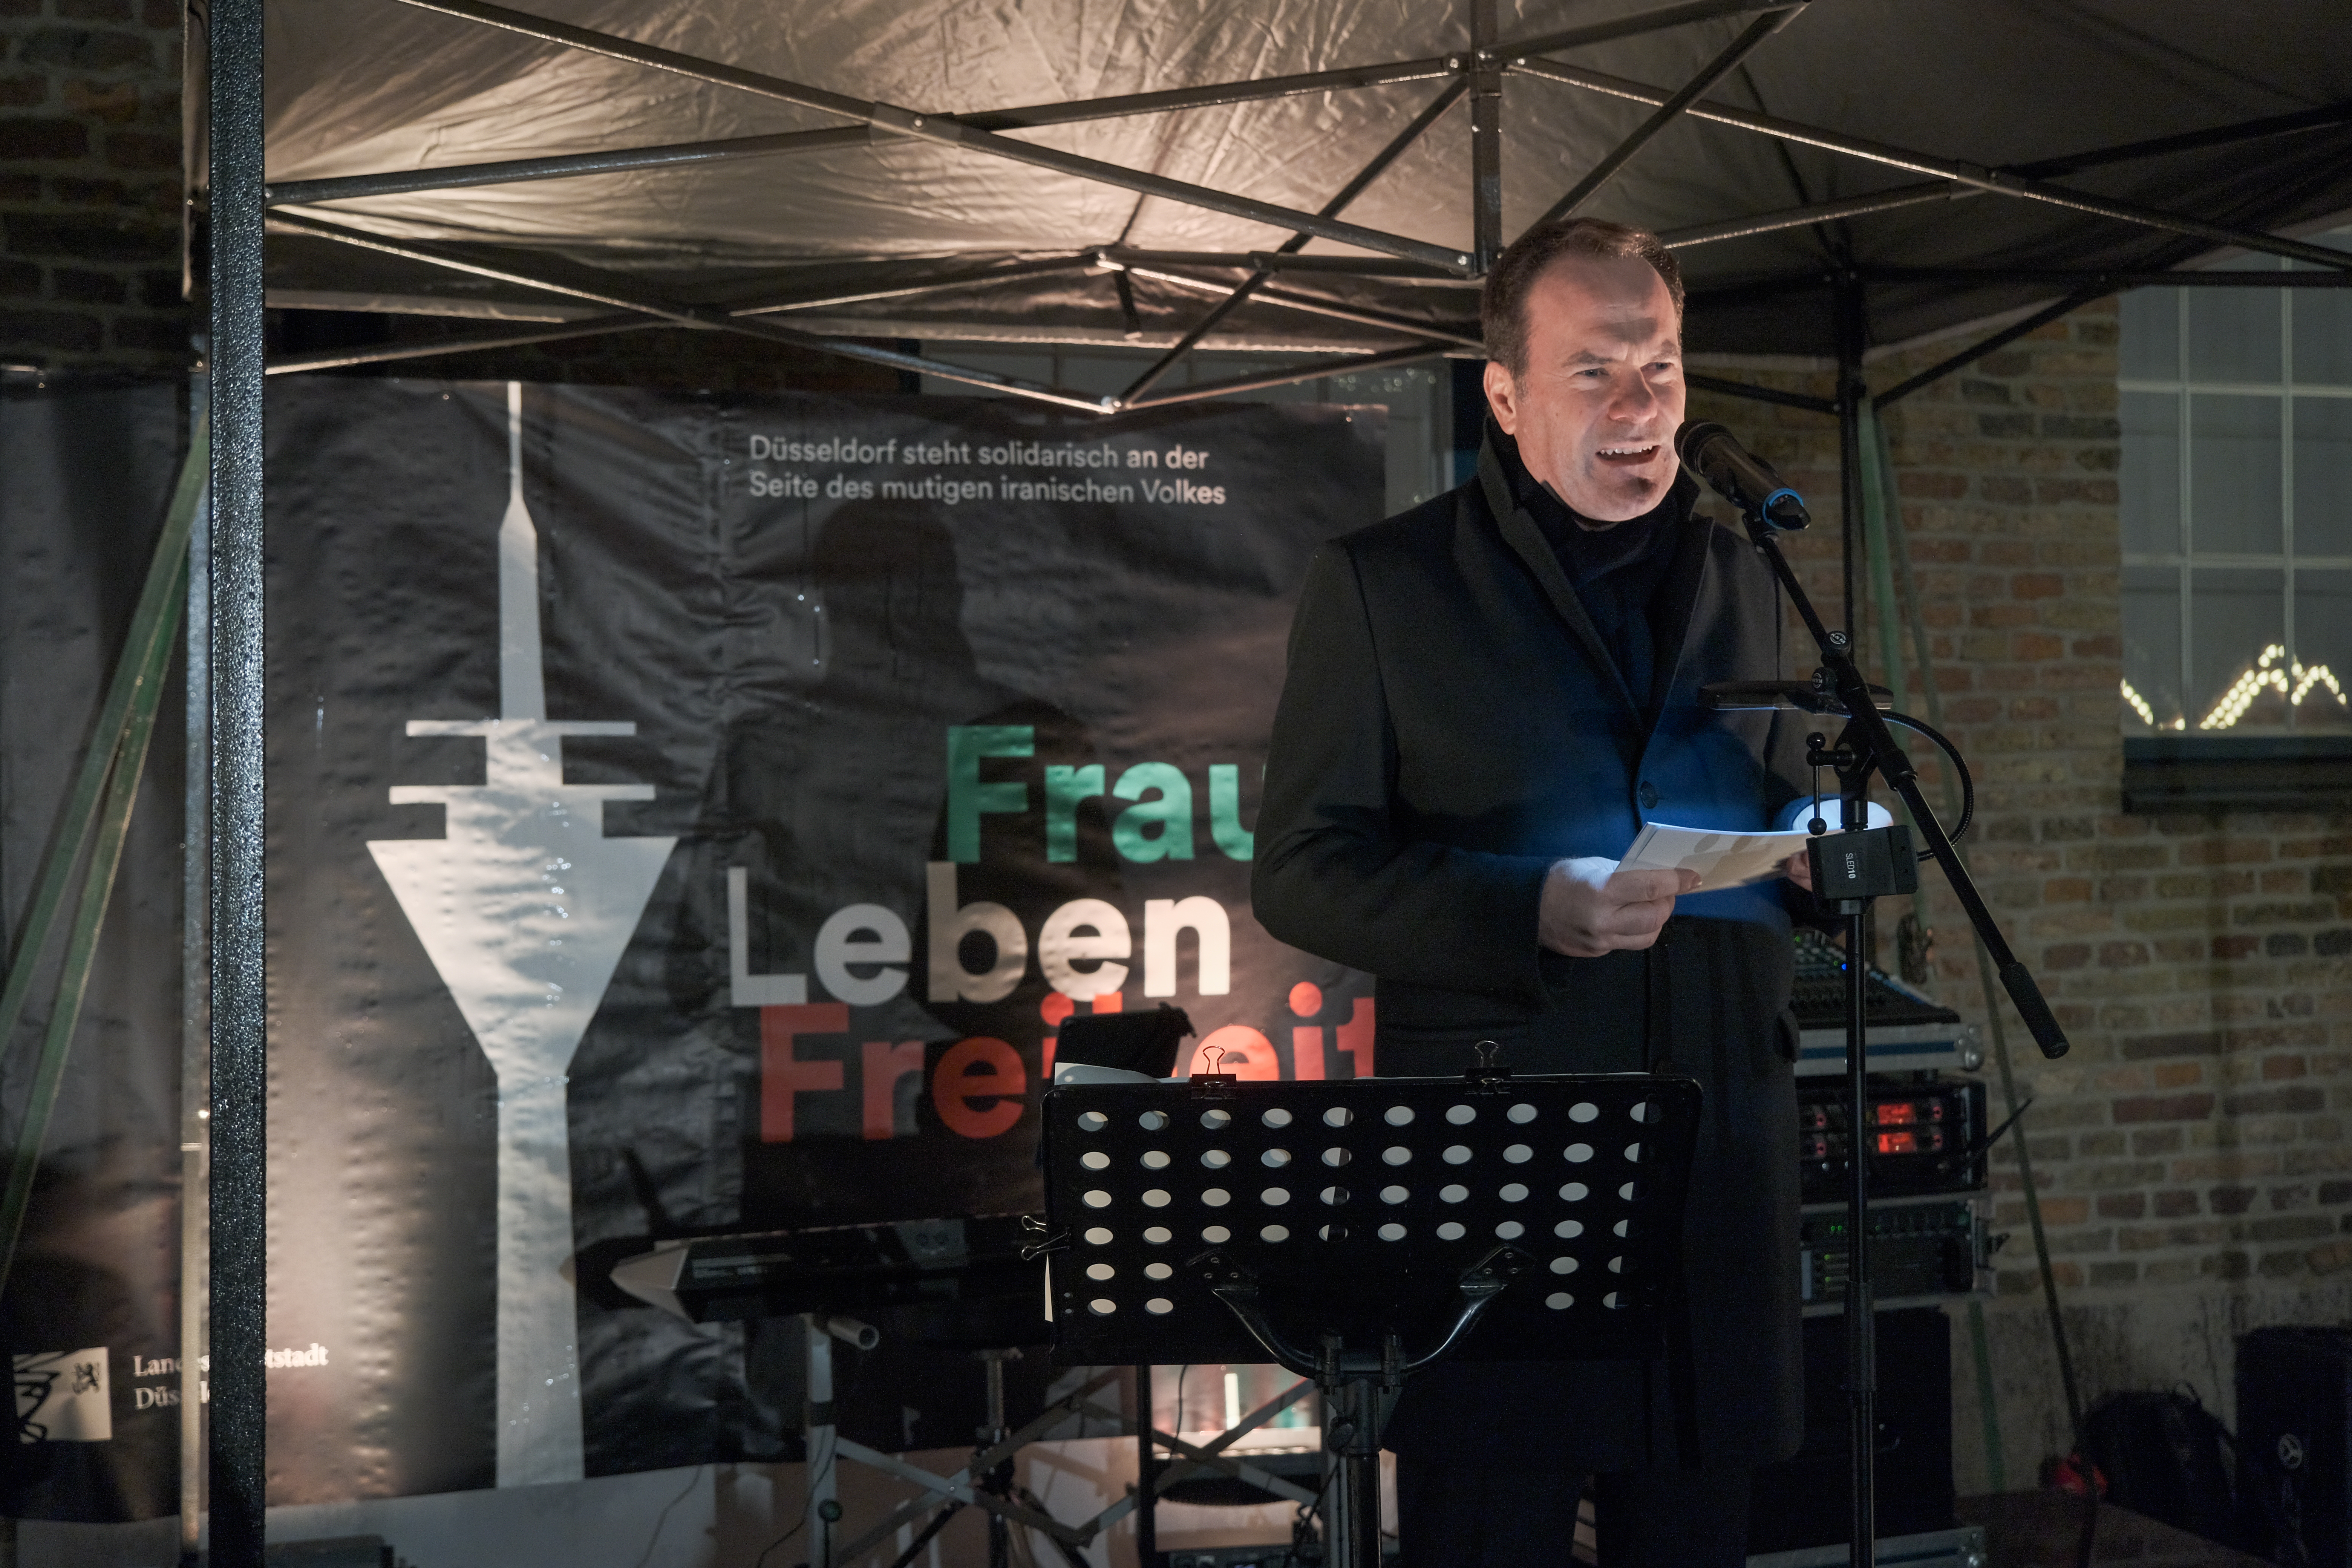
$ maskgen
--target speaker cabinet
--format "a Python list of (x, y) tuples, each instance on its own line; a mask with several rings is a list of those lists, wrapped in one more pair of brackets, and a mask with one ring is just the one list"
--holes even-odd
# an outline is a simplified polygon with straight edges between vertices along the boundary
[(2352, 1419), (2352, 1328), (2272, 1327), (2253, 1331), (2238, 1341), (2236, 1376), (2242, 1491), (2252, 1490), (2275, 1541), (2270, 1558), (2283, 1568), (2342, 1568), (2352, 1557), (2352, 1485), (2347, 1485), (2347, 1421)]

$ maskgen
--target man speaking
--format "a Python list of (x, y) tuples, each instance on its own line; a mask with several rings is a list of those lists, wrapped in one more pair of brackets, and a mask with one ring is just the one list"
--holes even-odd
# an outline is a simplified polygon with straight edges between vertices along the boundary
[(1750, 1471), (1796, 1450), (1802, 1428), (1790, 920), (1780, 882), (1694, 895), (1695, 875), (1614, 868), (1645, 821), (1737, 831), (1762, 830), (1801, 790), (1802, 715), (1710, 712), (1699, 704), (1703, 683), (1781, 674), (1775, 584), (1743, 541), (1692, 512), (1698, 487), (1680, 473), (1673, 442), (1684, 415), (1679, 270), (1654, 235), (1580, 218), (1530, 232), (1503, 254), (1482, 296), (1490, 421), (1475, 479), (1447, 496), (1323, 546), (1310, 563), (1296, 616), (1257, 828), (1255, 916), (1276, 938), (1376, 976), (1378, 1070), (1402, 1076), (1459, 1074), (1484, 1038), (1518, 1072), (1672, 1070), (1698, 1079), (1706, 1098), (1684, 1235), (1696, 1445), (1681, 1442), (1665, 1365), (1633, 1362), (1444, 1363), (1409, 1385), (1386, 1436), (1397, 1455), (1403, 1556), (1410, 1568), (1539, 1568), (1570, 1563), (1577, 1502), (1587, 1474), (1596, 1477), (1601, 1563), (1706, 1568), (1743, 1562)]

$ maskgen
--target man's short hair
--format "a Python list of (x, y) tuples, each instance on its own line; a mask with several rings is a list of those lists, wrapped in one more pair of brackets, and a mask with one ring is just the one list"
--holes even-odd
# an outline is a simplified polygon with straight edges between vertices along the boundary
[(1622, 259), (1637, 258), (1648, 263), (1666, 284), (1679, 321), (1684, 307), (1685, 288), (1675, 259), (1655, 235), (1646, 230), (1596, 218), (1577, 217), (1529, 230), (1507, 248), (1485, 280), (1480, 307), (1482, 331), (1488, 358), (1502, 364), (1516, 377), (1525, 373), (1527, 344), (1526, 303), (1535, 282), (1557, 262), (1566, 258)]

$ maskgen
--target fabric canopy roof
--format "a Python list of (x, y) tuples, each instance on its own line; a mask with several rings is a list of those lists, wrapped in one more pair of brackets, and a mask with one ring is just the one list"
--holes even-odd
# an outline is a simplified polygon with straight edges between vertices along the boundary
[[(2226, 12), (2205, 0), (1834, 0), (1775, 12), (1744, 0), (1698, 0), (1657, 12), (1619, 0), (1482, 0), (1438, 5), (1398, 0), (529, 0), (530, 17), (471, 0), (282, 0), (268, 13), (272, 303), (618, 324), (645, 309), (774, 334), (1173, 342), (1297, 230), (1284, 211), (1317, 215), (1387, 148), (1393, 160), (1213, 327), (1211, 345), (1475, 353), (1477, 262), (1551, 207), (1688, 83), (1702, 87), (1579, 210), (1655, 228), (1675, 243), (1694, 296), (1689, 344), (1696, 351), (1826, 355), (1837, 342), (1835, 274), (1853, 279), (1865, 341), (1884, 345), (2094, 286), (2084, 272), (2145, 273), (2229, 251), (2237, 231), (2291, 237), (2352, 211), (2352, 8), (2336, 0), (2283, 0)], [(1097, 101), (1345, 69), (1365, 81), (1256, 97), (1248, 86), (1181, 103)], [(1480, 229), (1473, 120), (1492, 112), (1501, 211)], [(1786, 226), (1732, 238), (1708, 232), (1758, 217)]]

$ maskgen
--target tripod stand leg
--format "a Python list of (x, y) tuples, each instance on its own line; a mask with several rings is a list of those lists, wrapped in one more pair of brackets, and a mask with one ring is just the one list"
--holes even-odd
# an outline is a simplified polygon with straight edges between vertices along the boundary
[(891, 1564), (889, 1568), (908, 1568), (932, 1540), (965, 1505), (959, 1501), (951, 1500), (937, 1510), (924, 1529), (914, 1537), (908, 1547)]
[(804, 1314), (802, 1319), (806, 1345), (804, 1452), (809, 1490), (807, 1507), (816, 1537), (811, 1559), (812, 1568), (832, 1568), (832, 1520), (837, 1518), (836, 1434), (831, 1339), (819, 1315)]
[[(981, 1434), (982, 1444), (992, 1447), (1004, 1440), (1006, 1433), (1003, 1363), (1020, 1354), (1017, 1351), (991, 1350), (979, 1352), (986, 1367), (987, 1422)], [(987, 1521), (988, 1568), (1011, 1568), (1010, 1524), (1002, 1515), (990, 1511)], [(1014, 1468), (1009, 1456), (984, 1478), (975, 1478), (998, 1496), (1010, 1496)]]
[(1153, 1383), (1151, 1364), (1146, 1363), (1137, 1365), (1135, 1403), (1139, 1466), (1136, 1536), (1139, 1568), (1160, 1568), (1156, 1532), (1158, 1463), (1153, 1438)]
[(1379, 1448), (1375, 1417), (1378, 1397), (1377, 1387), (1370, 1378), (1355, 1378), (1326, 1391), (1326, 1442), (1337, 1460), (1323, 1507), (1326, 1528), (1325, 1568), (1381, 1568)]

